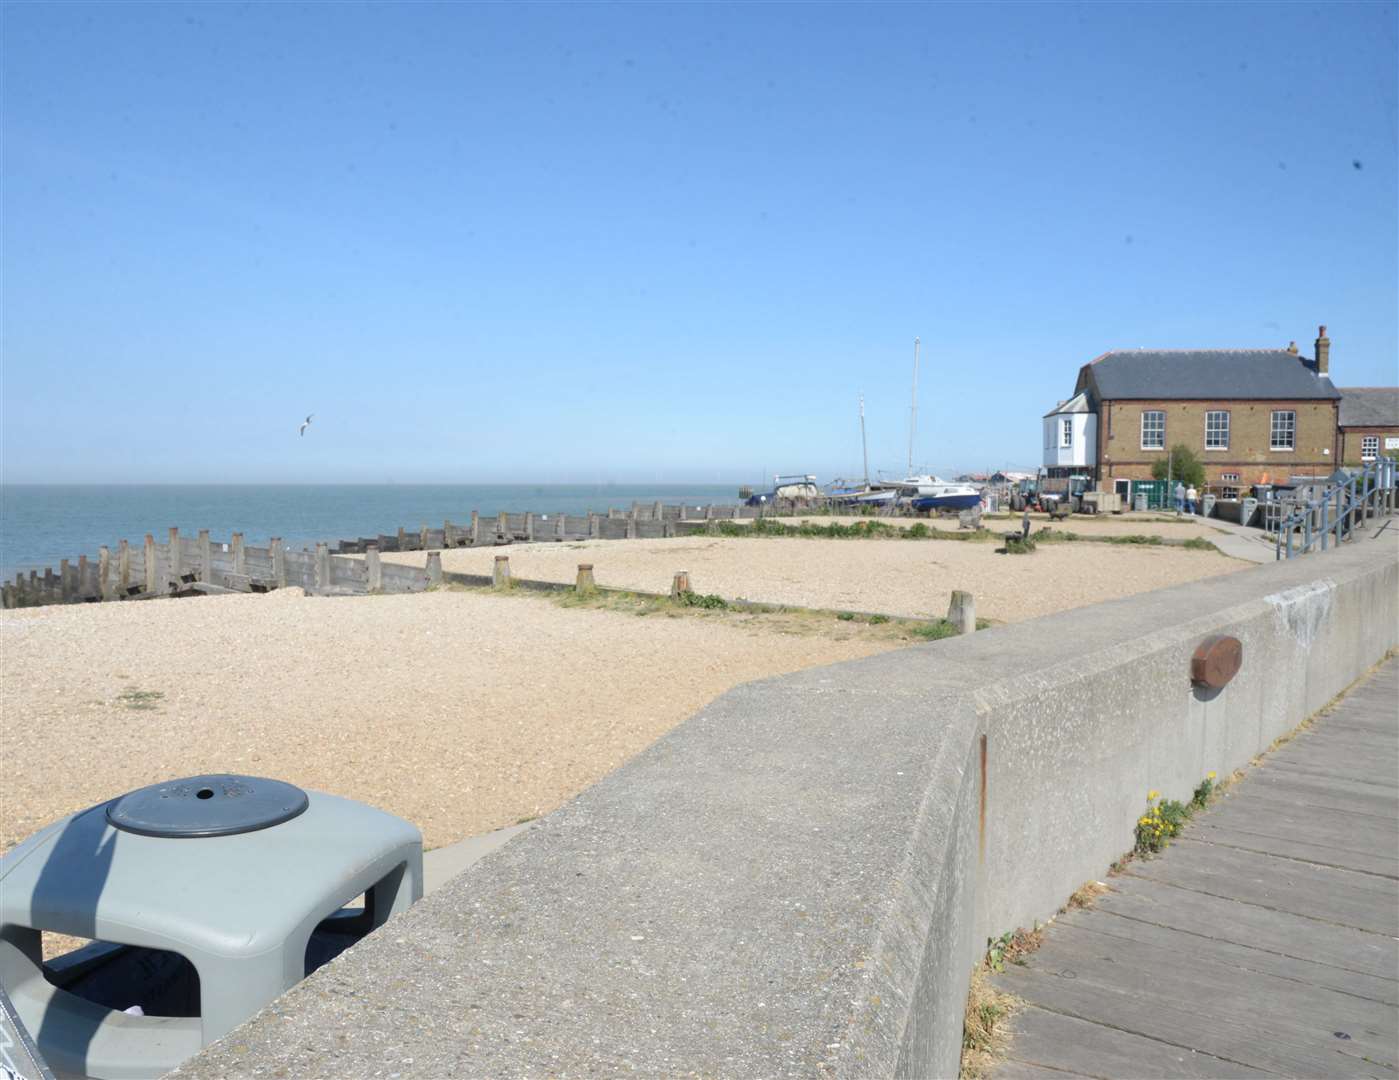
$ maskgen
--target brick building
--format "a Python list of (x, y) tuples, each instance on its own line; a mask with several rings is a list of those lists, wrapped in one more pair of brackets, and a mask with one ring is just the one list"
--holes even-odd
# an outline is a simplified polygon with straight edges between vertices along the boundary
[[(1108, 352), (1081, 368), (1072, 399), (1044, 418), (1046, 468), (1093, 476), (1099, 489), (1130, 496), (1131, 481), (1151, 479), (1153, 464), (1166, 458), (1169, 447), (1184, 444), (1204, 462), (1207, 487), (1227, 498), (1254, 484), (1287, 482), (1293, 476), (1330, 475), (1338, 464), (1340, 393), (1329, 378), (1329, 339), (1321, 326), (1313, 358), (1300, 356), (1294, 343), (1287, 349), (1231, 350), (1128, 350)], [(1084, 439), (1089, 445), (1064, 446), (1063, 438)]]
[(1339, 409), (1339, 461), (1345, 465), (1356, 465), (1374, 460), (1380, 453), (1392, 458), (1399, 454), (1399, 388), (1358, 387), (1354, 388), (1340, 388), (1341, 398)]

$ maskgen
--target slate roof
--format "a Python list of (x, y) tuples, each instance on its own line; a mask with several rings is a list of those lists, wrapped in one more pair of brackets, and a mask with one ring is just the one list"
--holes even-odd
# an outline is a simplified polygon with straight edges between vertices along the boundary
[(1315, 375), (1310, 358), (1296, 356), (1284, 349), (1264, 350), (1125, 350), (1108, 352), (1085, 367), (1078, 389), (1083, 389), (1085, 377), (1093, 379), (1100, 400), (1143, 399), (1189, 399), (1212, 400), (1237, 399), (1333, 400), (1341, 396), (1328, 377)]
[(1063, 414), (1089, 413), (1094, 411), (1091, 406), (1086, 392), (1080, 392), (1067, 401), (1063, 402), (1053, 410), (1045, 414), (1043, 418)]
[(1399, 387), (1358, 387), (1354, 388), (1340, 388), (1339, 424), (1343, 427), (1399, 427)]

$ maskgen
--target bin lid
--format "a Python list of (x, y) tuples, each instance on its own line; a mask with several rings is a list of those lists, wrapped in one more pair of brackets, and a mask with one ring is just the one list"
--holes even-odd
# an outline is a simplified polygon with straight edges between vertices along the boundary
[(111, 825), (126, 832), (162, 838), (199, 838), (234, 835), (267, 828), (294, 818), (306, 810), (309, 803), (306, 793), (296, 786), (277, 780), (233, 774), (208, 774), (148, 786), (119, 797), (107, 805), (106, 818)]

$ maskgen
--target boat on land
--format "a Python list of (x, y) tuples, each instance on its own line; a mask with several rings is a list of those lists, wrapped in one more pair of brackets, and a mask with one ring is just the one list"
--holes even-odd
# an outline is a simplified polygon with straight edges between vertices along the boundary
[(966, 483), (950, 482), (933, 475), (921, 475), (907, 477), (898, 484), (901, 493), (910, 500), (913, 509), (919, 511), (959, 511), (981, 506), (982, 494), (976, 487)]

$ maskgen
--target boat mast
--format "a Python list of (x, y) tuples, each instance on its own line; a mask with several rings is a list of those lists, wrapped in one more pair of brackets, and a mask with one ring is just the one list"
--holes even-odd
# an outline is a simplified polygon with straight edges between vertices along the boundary
[(913, 476), (914, 460), (914, 445), (916, 426), (917, 404), (916, 405), (920, 339), (915, 337), (915, 351), (913, 371), (908, 462), (908, 476)]
[(859, 410), (862, 442), (863, 464), (863, 485), (867, 490), (869, 485), (868, 476), (868, 456), (863, 393), (859, 399)]

